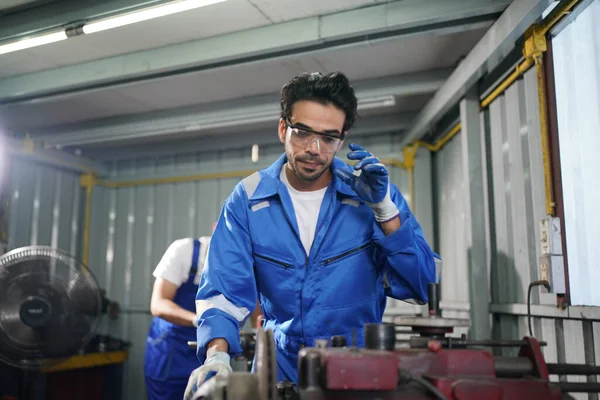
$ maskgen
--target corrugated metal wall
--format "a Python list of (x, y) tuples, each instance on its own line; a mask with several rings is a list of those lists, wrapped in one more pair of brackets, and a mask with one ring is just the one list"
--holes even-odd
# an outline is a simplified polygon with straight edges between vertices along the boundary
[[(530, 282), (538, 279), (537, 265), (540, 252), (540, 240), (539, 223), (545, 214), (545, 198), (537, 94), (537, 84), (535, 70), (531, 69), (525, 75), (524, 79), (518, 81), (510, 87), (482, 113), (486, 124), (490, 152), (488, 156), (492, 207), (492, 225), (491, 296), (492, 303), (526, 303), (528, 286)], [(526, 333), (526, 323), (525, 319), (504, 315), (495, 315), (493, 323), (497, 337), (522, 336)], [(539, 289), (534, 289), (535, 294), (539, 293)]]
[[(490, 308), (492, 312), (493, 337), (497, 339), (519, 339), (528, 334), (526, 301), (529, 282), (538, 279), (538, 257), (540, 253), (540, 221), (545, 215), (544, 180), (540, 136), (536, 73), (533, 69), (511, 86), (486, 109), (481, 112), (481, 122), (486, 139), (486, 148), (482, 156), (487, 160), (487, 178), (489, 189), (489, 227), (488, 250), (490, 258)], [(440, 151), (434, 154), (434, 195), (437, 199), (436, 220), (438, 224), (440, 253), (444, 261), (442, 276), (442, 301), (450, 306), (444, 312), (444, 316), (468, 318), (468, 311), (456, 311), (469, 301), (467, 257), (468, 250), (462, 230), (464, 226), (465, 210), (464, 188), (466, 184), (461, 162), (461, 145), (462, 135), (458, 134)], [(588, 309), (585, 322), (581, 309), (557, 310), (555, 296), (535, 288), (532, 292), (532, 314), (542, 316), (532, 318), (533, 335), (547, 343), (544, 352), (548, 362), (594, 363), (600, 361), (598, 347), (600, 333), (596, 310)], [(568, 381), (586, 381), (581, 377), (569, 377)], [(588, 399), (587, 395), (576, 395), (577, 398)], [(511, 349), (501, 352), (507, 355), (511, 353)]]
[[(144, 390), (143, 371), (143, 358), (146, 334), (151, 318), (149, 307), (151, 289), (154, 279), (151, 274), (163, 253), (171, 242), (181, 237), (210, 234), (213, 223), (218, 216), (223, 202), (240, 179), (236, 178), (223, 179), (111, 189), (96, 187), (93, 192), (92, 215), (90, 243), (90, 265), (102, 287), (106, 288), (108, 297), (120, 303), (124, 311), (121, 318), (102, 327), (103, 332), (130, 341), (132, 345), (125, 378), (125, 398), (135, 398)], [(139, 159), (114, 163), (111, 168), (111, 180), (135, 180), (152, 177), (213, 173), (223, 171), (258, 169), (270, 164), (282, 153), (282, 144), (259, 148), (259, 163), (252, 164), (250, 148), (208, 153), (198, 153), (168, 157)], [(426, 176), (416, 179), (415, 192), (419, 198), (418, 217), (423, 219), (423, 228), (430, 241), (433, 236), (429, 164), (429, 153), (424, 153), (417, 158), (417, 169)], [(396, 135), (380, 135), (375, 137), (353, 139), (377, 155), (402, 157)], [(390, 172), (392, 180), (408, 198), (408, 183), (405, 171), (391, 167)], [(414, 312), (414, 306), (404, 306), (401, 302), (391, 301), (388, 307), (405, 312)], [(339, 154), (345, 158), (346, 149)]]
[[(440, 280), (442, 316), (448, 318), (469, 318), (469, 300), (467, 250), (466, 238), (464, 233), (465, 219), (465, 206), (466, 202), (464, 188), (466, 182), (463, 178), (461, 148), (461, 138), (460, 133), (441, 150), (433, 155), (434, 173), (434, 193), (437, 209), (435, 210), (438, 234), (438, 250), (443, 262)], [(458, 336), (468, 332), (466, 328), (455, 329)]]
[(54, 169), (46, 165), (36, 164), (16, 157), (10, 159), (9, 167), (9, 178), (7, 188), (9, 192), (9, 208), (7, 226), (7, 241), (9, 250), (28, 245), (47, 245), (63, 249), (79, 257), (80, 253), (80, 238), (82, 223), (81, 205), (82, 193), (79, 183), (79, 174), (70, 171)]

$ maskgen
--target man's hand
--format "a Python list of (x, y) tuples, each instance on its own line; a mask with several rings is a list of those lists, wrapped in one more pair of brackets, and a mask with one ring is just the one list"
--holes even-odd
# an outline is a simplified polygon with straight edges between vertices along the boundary
[(353, 189), (361, 199), (371, 207), (374, 213), (376, 221), (383, 223), (392, 220), (400, 213), (390, 197), (389, 186), (389, 178), (387, 169), (373, 154), (367, 151), (360, 146), (355, 144), (350, 144), (349, 147), (352, 151), (346, 156), (351, 160), (359, 160), (354, 167), (355, 171), (359, 171), (359, 175), (353, 174), (345, 170), (336, 169), (335, 173), (339, 178)]
[(222, 375), (226, 376), (232, 372), (232, 369), (230, 365), (230, 357), (228, 353), (217, 351), (208, 357), (203, 365), (192, 372), (188, 381), (184, 396), (184, 400), (189, 400), (193, 399), (195, 394), (200, 386), (208, 379), (215, 375)]

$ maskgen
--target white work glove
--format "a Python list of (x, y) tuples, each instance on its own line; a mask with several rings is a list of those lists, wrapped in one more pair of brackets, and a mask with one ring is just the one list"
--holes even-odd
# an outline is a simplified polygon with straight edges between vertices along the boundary
[(349, 185), (366, 204), (373, 210), (375, 218), (377, 222), (386, 222), (392, 219), (398, 215), (399, 211), (390, 196), (388, 171), (378, 158), (360, 146), (355, 144), (350, 144), (349, 147), (351, 151), (347, 156), (350, 160), (360, 160), (354, 165), (355, 175), (348, 171), (340, 169), (335, 169), (335, 174), (344, 182)]
[(200, 386), (204, 383), (208, 375), (211, 377), (216, 374), (225, 376), (229, 375), (232, 371), (229, 354), (225, 352), (220, 352), (215, 352), (207, 358), (202, 366), (192, 371), (184, 394), (184, 400), (189, 400), (193, 399), (195, 394)]

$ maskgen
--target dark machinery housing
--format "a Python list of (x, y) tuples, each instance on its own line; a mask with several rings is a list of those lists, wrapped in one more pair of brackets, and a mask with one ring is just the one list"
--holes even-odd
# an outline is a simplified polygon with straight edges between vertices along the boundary
[[(426, 400), (431, 399), (462, 400), (481, 399), (492, 400), (571, 399), (570, 392), (600, 392), (600, 385), (593, 383), (576, 383), (550, 382), (549, 375), (600, 375), (600, 367), (584, 365), (546, 363), (541, 350), (543, 344), (531, 336), (519, 341), (470, 341), (465, 338), (450, 338), (446, 336), (456, 326), (464, 326), (467, 321), (446, 319), (440, 317), (437, 283), (430, 286), (430, 312), (428, 317), (397, 317), (393, 324), (368, 324), (364, 330), (365, 348), (358, 348), (347, 344), (345, 338), (337, 337), (316, 343), (315, 347), (302, 349), (298, 356), (298, 385), (276, 381), (275, 347), (271, 330), (257, 329), (255, 373), (236, 372), (226, 377), (216, 376), (201, 386), (196, 398), (216, 400), (226, 399), (291, 400), (375, 399), (388, 400)], [(410, 326), (417, 335), (403, 345), (395, 339), (397, 326)], [(485, 347), (518, 347), (518, 354), (515, 358), (494, 356)]]

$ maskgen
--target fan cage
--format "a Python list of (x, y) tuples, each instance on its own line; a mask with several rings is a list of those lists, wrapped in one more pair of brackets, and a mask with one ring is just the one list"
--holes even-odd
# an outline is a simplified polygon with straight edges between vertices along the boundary
[[(10, 268), (28, 261), (44, 261), (52, 263), (61, 263), (68, 267), (72, 275), (72, 280), (79, 279), (89, 289), (87, 294), (92, 296), (95, 303), (93, 317), (88, 317), (89, 331), (81, 337), (79, 352), (83, 349), (95, 335), (100, 320), (102, 305), (102, 295), (96, 279), (92, 272), (82, 263), (70, 254), (62, 250), (48, 246), (29, 246), (15, 249), (0, 256), (0, 284), (5, 278), (5, 273)], [(18, 359), (14, 357), (10, 358), (0, 354), (0, 361), (18, 368), (26, 370), (37, 370), (47, 368), (63, 362), (77, 354), (77, 352), (58, 357), (55, 356), (51, 358), (45, 357), (43, 353), (32, 349), (23, 348)], [(2, 340), (2, 319), (0, 318), (0, 341)], [(52, 332), (52, 334), (61, 335), (65, 332)], [(2, 317), (2, 307), (0, 303), (0, 317)]]

